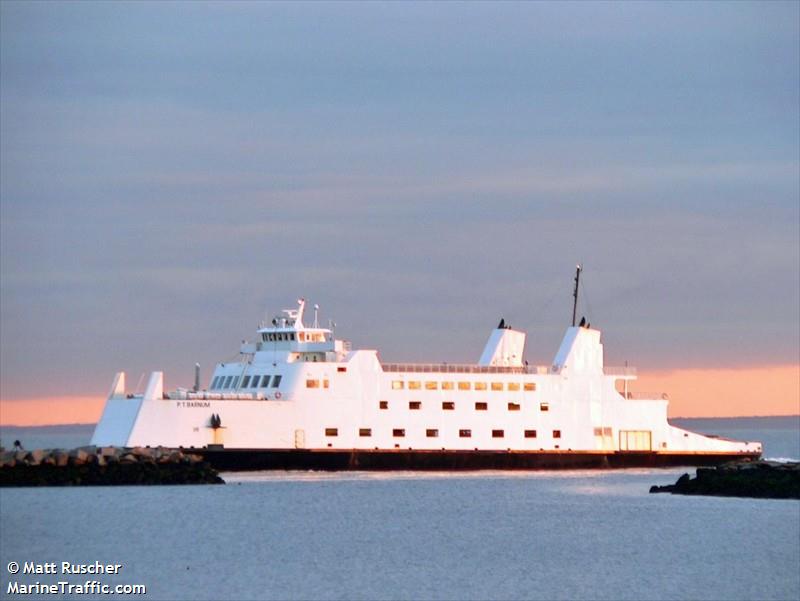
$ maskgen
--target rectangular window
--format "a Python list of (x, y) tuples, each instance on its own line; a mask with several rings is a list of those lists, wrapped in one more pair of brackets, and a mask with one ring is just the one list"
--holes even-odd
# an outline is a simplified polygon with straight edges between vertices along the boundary
[(475, 410), (478, 411), (483, 411), (487, 410), (488, 406), (486, 402), (476, 402), (475, 405)]
[(426, 390), (437, 390), (438, 388), (438, 382), (434, 381), (426, 381), (425, 386)]
[(269, 384), (270, 380), (270, 376), (268, 375), (263, 375), (262, 378), (261, 384), (261, 388), (267, 388)]
[(396, 380), (392, 381), (392, 389), (395, 390), (399, 390), (404, 389), (404, 382), (401, 380)]
[(371, 437), (371, 428), (363, 428), (359, 429), (359, 436), (362, 437)]
[(340, 367), (342, 366), (338, 367), (337, 368), (337, 372), (341, 373), (345, 373), (347, 372), (347, 368), (345, 367)]
[(500, 429), (494, 429), (496, 430), (492, 430), (492, 438), (504, 438), (504, 430)]
[(329, 387), (329, 381), (328, 379), (324, 379), (323, 382), (323, 388), (328, 389)]
[(508, 405), (508, 410), (511, 411), (519, 411), (520, 409), (520, 404), (511, 402), (509, 402)]
[(524, 385), (524, 390), (527, 391), (535, 391), (536, 389), (536, 384), (532, 382), (525, 382)]
[(560, 439), (561, 437), (561, 431), (559, 430), (553, 430), (553, 438), (556, 439)]
[(474, 389), (476, 390), (480, 390), (482, 391), (487, 390), (487, 386), (486, 382), (475, 382), (474, 385)]
[(211, 386), (210, 384), (210, 389), (214, 389), (217, 387), (217, 383), (219, 380), (219, 376), (215, 376), (212, 381)]
[(444, 390), (453, 390), (454, 388), (454, 382), (450, 381), (445, 381), (441, 383), (441, 389)]
[(444, 401), (446, 402), (442, 402), (442, 409), (445, 410), (454, 410), (455, 404), (454, 402), (450, 401)]
[(536, 438), (537, 436), (537, 431), (535, 430), (525, 430), (524, 433), (524, 437), (527, 438)]
[(330, 437), (334, 437), (338, 436), (338, 428), (326, 428), (325, 431), (325, 436)]
[(233, 389), (237, 389), (238, 387), (240, 376), (236, 375), (238, 376), (235, 376), (232, 386)]
[(471, 383), (469, 382), (462, 381), (458, 382), (458, 389), (461, 390), (470, 390), (471, 388)]
[(421, 388), (421, 382), (419, 381), (409, 381), (408, 384), (408, 388), (414, 390), (422, 389)]
[(244, 377), (242, 383), (242, 388), (248, 388), (251, 377), (252, 376), (248, 375)]
[(593, 428), (594, 436), (598, 436), (602, 437), (603, 433), (603, 428)]
[(491, 385), (491, 390), (494, 391), (502, 391), (503, 389), (503, 383), (501, 382), (492, 382)]
[(384, 410), (388, 409), (388, 401), (384, 400), (380, 400), (382, 401), (379, 401), (379, 409)]
[(549, 403), (547, 402), (541, 402), (540, 405), (540, 411), (544, 412), (548, 412), (549, 410)]
[(426, 429), (426, 437), (431, 438), (436, 438), (440, 435), (438, 429)]
[(259, 384), (259, 381), (261, 376), (259, 375), (254, 375), (256, 376), (252, 376), (252, 379), (250, 385), (251, 388), (257, 388)]
[(273, 378), (272, 388), (278, 388), (280, 385), (282, 379), (282, 375), (275, 375)]
[(611, 437), (612, 435), (612, 428), (610, 427), (604, 427), (603, 430), (603, 436), (606, 436)]
[(470, 438), (471, 436), (471, 430), (469, 429), (460, 429), (459, 432), (459, 437), (464, 438)]
[(507, 386), (507, 390), (510, 391), (519, 391), (520, 389), (520, 384), (515, 382), (509, 382)]
[(309, 388), (318, 388), (319, 386), (319, 381), (315, 379), (307, 379), (306, 382), (306, 387)]
[(225, 384), (224, 387), (225, 389), (229, 389), (231, 385), (233, 378), (233, 376), (227, 376), (225, 380)]
[(421, 402), (419, 401), (410, 401), (409, 404), (409, 409), (412, 410), (419, 410), (421, 407)]
[(393, 429), (393, 437), (405, 437), (405, 429)]

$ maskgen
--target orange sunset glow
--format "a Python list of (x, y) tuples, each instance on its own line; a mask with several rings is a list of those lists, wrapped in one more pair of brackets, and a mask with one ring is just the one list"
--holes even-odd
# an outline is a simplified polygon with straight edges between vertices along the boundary
[[(670, 400), (669, 417), (727, 417), (764, 415), (800, 415), (800, 364), (736, 369), (682, 369), (663, 371), (640, 372), (638, 380), (632, 383), (630, 391), (667, 392)], [(37, 399), (18, 399), (0, 400), (0, 425), (36, 426), (75, 423), (94, 423), (99, 420), (105, 402), (105, 398), (69, 397), (50, 397)]]

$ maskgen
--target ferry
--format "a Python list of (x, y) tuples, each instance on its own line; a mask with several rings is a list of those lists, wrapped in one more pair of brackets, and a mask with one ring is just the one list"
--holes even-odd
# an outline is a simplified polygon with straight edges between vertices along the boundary
[(668, 423), (668, 395), (631, 392), (628, 384), (637, 378), (635, 367), (606, 367), (600, 331), (584, 321), (575, 324), (581, 268), (576, 269), (572, 321), (550, 366), (532, 366), (524, 358), (526, 334), (501, 321), (489, 336), (477, 363), (383, 363), (375, 349), (352, 349), (349, 342), (335, 337), (333, 328), (320, 327), (315, 304), (313, 326), (305, 323), (306, 300), (258, 327), (255, 341), (241, 343), (239, 360), (217, 363), (206, 388), (201, 388), (199, 364), (195, 366), (194, 387), (165, 392), (163, 371), (151, 372), (143, 393), (127, 392), (125, 372), (118, 372), (90, 444), (104, 446), (181, 448), (203, 456), (220, 470), (290, 469), (353, 470), (577, 469), (709, 465), (761, 456), (762, 444), (691, 432)]

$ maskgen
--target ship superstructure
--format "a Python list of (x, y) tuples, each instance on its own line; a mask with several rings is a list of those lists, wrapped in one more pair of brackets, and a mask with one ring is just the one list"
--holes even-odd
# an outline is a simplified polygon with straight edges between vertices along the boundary
[(382, 363), (376, 350), (353, 350), (347, 341), (336, 339), (331, 328), (318, 327), (315, 311), (314, 326), (304, 325), (305, 300), (300, 300), (296, 309), (288, 310), (258, 329), (256, 341), (242, 343), (239, 360), (217, 364), (207, 387), (163, 392), (163, 372), (152, 372), (143, 394), (126, 393), (124, 372), (117, 373), (103, 415), (91, 440), (95, 445), (193, 447), (223, 468), (320, 468), (324, 469), (625, 467), (629, 466), (715, 463), (735, 458), (760, 456), (761, 443), (733, 441), (686, 431), (667, 423), (667, 395), (628, 392), (628, 383), (637, 378), (634, 367), (605, 367), (600, 331), (583, 324), (569, 326), (551, 365), (533, 367), (523, 360), (525, 334), (501, 323), (492, 331), (477, 364)]

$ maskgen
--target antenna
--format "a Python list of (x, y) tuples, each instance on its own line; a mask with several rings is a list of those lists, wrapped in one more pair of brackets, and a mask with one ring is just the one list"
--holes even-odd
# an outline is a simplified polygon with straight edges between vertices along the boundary
[(582, 266), (579, 264), (576, 266), (575, 285), (573, 296), (574, 298), (572, 318), (572, 325), (574, 328), (576, 321), (576, 315), (578, 298), (579, 282), (580, 274), (582, 270)]
[(319, 327), (318, 322), (318, 317), (319, 305), (315, 303), (314, 308), (314, 327), (315, 329)]

